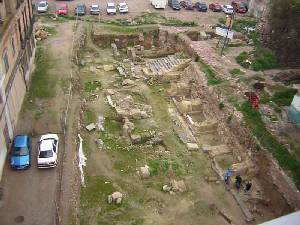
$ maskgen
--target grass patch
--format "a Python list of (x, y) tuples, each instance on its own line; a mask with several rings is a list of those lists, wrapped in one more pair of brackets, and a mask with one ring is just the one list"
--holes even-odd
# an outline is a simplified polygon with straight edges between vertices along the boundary
[(279, 143), (277, 139), (267, 130), (259, 112), (252, 108), (249, 102), (247, 101), (241, 105), (240, 109), (244, 116), (246, 122), (254, 134), (258, 139), (263, 147), (270, 151), (275, 159), (277, 160), (279, 164), (283, 169), (288, 170), (291, 174), (294, 180), (297, 187), (300, 188), (300, 164), (295, 157), (290, 154), (286, 148), (286, 147)]
[(289, 106), (291, 103), (295, 94), (298, 92), (296, 89), (288, 88), (285, 90), (279, 91), (274, 93), (273, 98), (272, 96), (272, 101), (273, 101), (279, 106)]
[(88, 110), (84, 112), (84, 120), (85, 124), (95, 123), (96, 121), (96, 116), (94, 111)]
[(31, 101), (35, 102), (35, 99), (42, 99), (55, 97), (56, 93), (56, 86), (57, 80), (55, 76), (52, 75), (54, 74), (49, 74), (49, 70), (51, 69), (52, 64), (51, 57), (48, 52), (43, 49), (42, 47), (38, 46), (37, 48), (35, 61), (36, 67), (32, 75), (32, 79), (31, 86), (27, 94), (26, 101), (26, 102)]
[(199, 60), (198, 63), (200, 65), (200, 69), (204, 72), (207, 78), (209, 86), (210, 85), (217, 85), (223, 82), (222, 81), (220, 78), (218, 78), (214, 70), (208, 65), (203, 62), (204, 61)]
[(229, 71), (232, 76), (238, 76), (246, 74), (238, 68), (235, 68)]
[(102, 86), (100, 81), (95, 80), (93, 81), (89, 81), (84, 83), (84, 88), (85, 92), (93, 92), (97, 90), (101, 89)]
[(56, 35), (57, 33), (57, 29), (56, 31), (55, 27), (43, 26), (45, 27), (43, 27), (45, 31), (52, 35)]

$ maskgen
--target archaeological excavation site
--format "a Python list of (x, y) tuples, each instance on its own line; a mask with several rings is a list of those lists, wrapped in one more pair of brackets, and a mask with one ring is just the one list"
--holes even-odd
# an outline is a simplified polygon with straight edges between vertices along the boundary
[[(147, 25), (127, 27), (123, 28), (111, 25), (91, 23), (78, 26), (81, 35), (74, 60), (78, 67), (78, 80), (74, 79), (75, 91), (80, 93), (80, 126), (79, 131), (83, 140), (82, 146), (86, 159), (84, 170), (84, 179), (80, 193), (80, 204), (78, 212), (80, 224), (135, 224), (188, 225), (203, 224), (207, 225), (224, 224), (240, 225), (247, 224), (257, 224), (292, 212), (300, 208), (300, 201), (296, 186), (292, 179), (294, 175), (282, 169), (278, 162), (252, 131), (243, 112), (251, 106), (248, 102), (247, 93), (251, 95), (252, 91), (249, 84), (255, 84), (260, 80), (255, 78), (245, 81), (237, 81), (240, 77), (232, 77), (221, 58), (211, 47), (215, 41), (215, 34), (210, 26), (202, 26), (200, 30), (189, 27), (183, 28)], [(236, 178), (238, 174), (242, 179), (240, 189), (236, 188)], [(244, 191), (247, 181), (252, 183), (250, 191)]]

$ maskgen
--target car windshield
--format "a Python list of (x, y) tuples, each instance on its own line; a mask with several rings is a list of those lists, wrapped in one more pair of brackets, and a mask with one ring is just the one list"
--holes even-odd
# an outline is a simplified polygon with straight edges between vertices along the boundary
[(115, 6), (108, 6), (108, 9), (115, 9)]
[(39, 5), (37, 6), (41, 7), (45, 7), (46, 5), (46, 3), (39, 3)]
[(127, 5), (125, 4), (120, 4), (120, 8), (126, 8)]
[(84, 10), (84, 6), (83, 5), (79, 5), (78, 7), (77, 5), (77, 9), (80, 10)]
[(53, 151), (52, 150), (48, 150), (46, 151), (40, 151), (39, 158), (49, 158), (53, 156)]
[(60, 6), (59, 9), (60, 10), (64, 10), (67, 9), (63, 6)]
[(93, 8), (92, 6), (92, 10), (98, 10), (98, 7), (94, 6)]
[(13, 155), (16, 156), (24, 156), (29, 154), (29, 151), (27, 147), (14, 147), (13, 151)]

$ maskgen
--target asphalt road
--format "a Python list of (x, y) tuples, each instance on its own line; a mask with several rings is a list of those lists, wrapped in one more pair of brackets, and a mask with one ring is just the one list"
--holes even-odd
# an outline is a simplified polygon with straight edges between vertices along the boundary
[(4, 195), (2, 201), (2, 206), (0, 209), (0, 225), (7, 225), (21, 224), (31, 225), (50, 225), (54, 224), (55, 218), (55, 194), (58, 177), (58, 168), (48, 169), (37, 169), (37, 142), (38, 138), (33, 138), (33, 148), (31, 162), (31, 166), (29, 169), (22, 171), (17, 171), (13, 170), (9, 167), (8, 158), (3, 174), (3, 178)]

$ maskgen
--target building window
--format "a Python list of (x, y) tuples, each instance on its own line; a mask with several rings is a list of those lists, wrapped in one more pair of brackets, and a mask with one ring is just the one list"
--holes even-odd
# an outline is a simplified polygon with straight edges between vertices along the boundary
[(12, 48), (13, 56), (15, 55), (15, 50), (16, 52), (15, 47), (14, 38), (11, 39), (11, 44)]
[(9, 69), (9, 63), (7, 53), (5, 53), (3, 57), (3, 63), (5, 68), (5, 72), (7, 73)]

